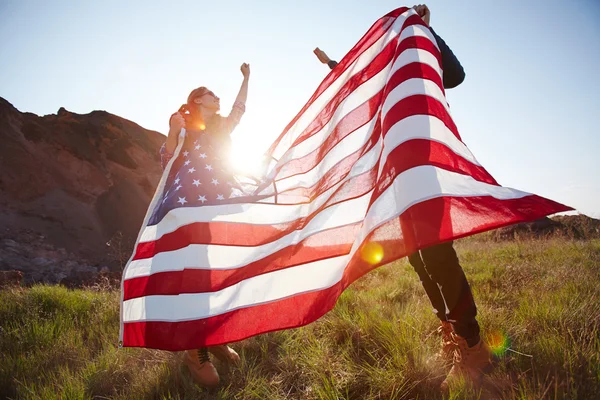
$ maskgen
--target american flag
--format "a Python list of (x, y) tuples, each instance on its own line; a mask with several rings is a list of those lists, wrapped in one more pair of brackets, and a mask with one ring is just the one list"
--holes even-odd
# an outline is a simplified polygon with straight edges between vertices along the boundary
[(202, 167), (200, 153), (192, 155), (180, 143), (161, 180), (142, 227), (131, 259), (123, 272), (120, 339), (123, 346), (139, 346), (176, 351), (236, 341), (262, 333), (309, 324), (333, 308), (342, 291), (363, 274), (424, 247), (571, 209), (536, 195), (500, 186), (476, 159), (462, 141), (449, 111), (442, 83), (441, 56), (431, 32), (412, 9), (400, 8), (379, 19), (331, 72), (267, 152), (271, 161), (262, 185), (253, 194), (232, 199), (212, 190), (213, 201), (201, 201), (202, 191), (197, 187), (192, 198), (181, 200), (175, 180), (188, 174), (187, 169)]

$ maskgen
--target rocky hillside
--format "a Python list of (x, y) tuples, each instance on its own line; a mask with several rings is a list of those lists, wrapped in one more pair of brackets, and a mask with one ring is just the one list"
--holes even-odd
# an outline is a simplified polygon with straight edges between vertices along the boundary
[(95, 273), (104, 266), (115, 268), (131, 248), (161, 174), (158, 151), (165, 137), (157, 132), (147, 130), (132, 122), (103, 111), (96, 111), (83, 115), (73, 113), (61, 108), (58, 113), (41, 117), (33, 114), (20, 112), (4, 99), (0, 98), (0, 270), (18, 269), (24, 272), (26, 281), (37, 280), (56, 282), (67, 280), (74, 275)]
[(538, 238), (561, 237), (580, 240), (585, 239), (600, 238), (600, 220), (581, 215), (560, 215), (549, 218), (546, 217), (533, 222), (517, 224), (512, 226), (505, 227), (492, 232), (492, 237), (497, 240), (510, 240), (522, 238)]

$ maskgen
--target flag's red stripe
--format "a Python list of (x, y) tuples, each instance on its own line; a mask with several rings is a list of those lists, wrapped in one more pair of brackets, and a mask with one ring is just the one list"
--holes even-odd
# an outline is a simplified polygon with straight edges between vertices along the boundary
[(402, 173), (412, 168), (420, 166), (430, 165), (454, 172), (471, 176), (476, 180), (482, 182), (497, 186), (499, 186), (495, 179), (481, 166), (477, 165), (457, 154), (444, 144), (436, 141), (425, 139), (412, 139), (399, 145), (391, 151), (388, 155), (378, 180), (378, 184), (373, 196), (372, 201), (376, 200), (393, 182)]
[[(336, 193), (357, 192), (365, 193), (372, 189), (379, 180), (380, 184), (373, 195), (373, 201), (389, 186), (398, 175), (413, 167), (431, 165), (455, 172), (471, 176), (476, 180), (494, 185), (498, 185), (494, 178), (482, 167), (467, 160), (454, 152), (443, 143), (422, 139), (415, 139), (402, 143), (389, 153), (378, 179), (377, 174), (379, 164), (370, 170), (343, 183)], [(357, 152), (352, 154), (328, 171), (322, 180), (309, 188), (296, 188), (284, 191), (280, 195), (292, 195), (301, 198), (306, 202), (324, 192), (345, 178), (362, 152)], [(336, 203), (343, 200), (333, 195), (332, 199)]]
[(379, 110), (382, 98), (383, 90), (382, 90), (367, 101), (346, 115), (336, 126), (327, 137), (324, 142), (320, 144), (318, 148), (305, 156), (293, 159), (282, 165), (281, 169), (276, 173), (275, 180), (277, 181), (310, 171), (321, 162), (324, 157), (342, 140), (356, 130), (372, 120)]
[[(370, 64), (361, 71), (350, 78), (346, 83), (302, 133), (298, 137), (291, 147), (298, 145), (321, 130), (324, 125), (328, 123), (339, 106), (348, 96), (364, 83), (368, 81), (390, 63), (390, 61), (394, 61), (405, 51), (411, 49), (417, 49), (429, 51), (436, 57), (441, 69), (441, 55), (438, 49), (428, 38), (412, 36), (404, 39), (398, 44), (399, 36), (397, 36), (376, 56)], [(406, 69), (402, 67), (402, 75), (407, 74), (399, 82), (393, 81), (389, 82), (385, 86), (396, 85), (407, 79), (414, 78), (421, 78), (422, 76), (416, 68)], [(434, 74), (430, 78), (435, 82), (439, 82), (440, 89), (444, 91), (440, 76), (433, 68), (426, 64), (422, 65), (428, 66)], [(416, 20), (409, 25), (414, 25), (419, 24)], [(389, 87), (392, 90), (395, 86)]]
[[(395, 63), (400, 56), (407, 50), (411, 49), (415, 49), (424, 50), (429, 52), (436, 57), (440, 70), (443, 66), (442, 61), (441, 54), (435, 43), (430, 40), (429, 38), (421, 36), (411, 36), (403, 39), (397, 47), (392, 61)], [(417, 25), (415, 22), (410, 25)], [(436, 75), (441, 76), (436, 71)]]
[[(325, 177), (309, 188), (299, 187), (287, 190), (279, 194), (283, 199), (285, 195), (294, 198), (303, 199), (289, 204), (297, 204), (308, 203), (317, 196), (333, 187), (345, 178), (350, 171), (352, 165), (362, 154), (358, 151), (339, 163), (335, 169), (329, 170)], [(369, 191), (373, 188), (377, 173), (377, 166), (363, 173), (351, 178), (340, 186), (328, 201), (327, 204), (332, 203), (337, 203), (343, 201), (349, 197), (351, 198)], [(342, 170), (339, 175), (334, 172)]]
[(339, 284), (327, 289), (302, 294), (278, 301), (236, 310), (220, 315), (204, 319), (178, 322), (135, 322), (125, 323), (123, 329), (123, 345), (127, 347), (143, 347), (177, 351), (238, 341), (261, 333), (303, 326), (319, 318), (333, 307), (342, 290)]
[[(442, 80), (438, 72), (432, 67), (427, 64), (415, 62), (402, 67), (396, 72), (385, 86), (385, 90), (380, 91), (370, 99), (344, 116), (325, 141), (319, 147), (309, 154), (303, 157), (294, 159), (277, 167), (276, 181), (290, 176), (310, 170), (334, 147), (345, 137), (372, 119), (380, 107), (381, 93), (385, 93), (384, 97), (397, 86), (408, 79), (417, 78), (422, 78), (430, 80), (437, 84), (444, 93)], [(339, 106), (356, 88), (378, 73), (389, 63), (391, 54), (396, 51), (394, 60), (407, 49), (416, 48), (429, 51), (438, 57), (441, 57), (437, 48), (428, 38), (420, 37), (410, 37), (403, 40), (401, 44), (396, 47), (396, 40), (392, 41), (374, 60), (372, 64), (364, 70), (352, 77), (348, 82), (296, 140), (287, 153), (300, 143), (322, 130), (324, 126), (328, 123)]]
[(333, 257), (341, 256), (349, 253), (355, 237), (360, 227), (360, 223), (353, 224), (326, 230), (315, 234), (294, 245), (289, 246), (240, 268), (228, 270), (188, 269), (158, 273), (148, 276), (133, 278), (124, 281), (124, 300), (151, 295), (174, 295), (182, 293), (197, 293), (218, 291), (242, 281), (262, 274)]
[(425, 95), (412, 95), (397, 102), (388, 112), (383, 121), (383, 134), (385, 136), (391, 127), (398, 122), (408, 117), (415, 115), (428, 115), (433, 116), (441, 120), (452, 133), (460, 140), (461, 140), (458, 130), (450, 115), (442, 103), (435, 98)]
[[(338, 91), (334, 97), (330, 101), (296, 139), (291, 147), (296, 146), (323, 129), (323, 128), (331, 119), (339, 107), (341, 103), (345, 100), (360, 86), (371, 79), (389, 64), (395, 52), (398, 41), (398, 37), (396, 37), (376, 56), (372, 62), (361, 71), (352, 76)], [(351, 118), (352, 111), (345, 118)], [(371, 103), (373, 103), (372, 99), (378, 95), (376, 95), (371, 99)]]
[[(280, 167), (276, 176), (276, 180), (284, 179), (299, 174), (308, 172), (316, 166), (328, 152), (347, 136), (371, 120), (379, 109), (382, 91), (345, 116), (322, 144), (312, 152), (302, 157), (291, 160)], [(429, 65), (420, 63), (411, 63), (398, 70), (392, 77), (385, 89), (387, 93), (406, 80), (414, 78), (421, 78), (428, 79), (434, 82), (443, 90), (443, 86), (441, 78), (437, 72)]]
[(392, 12), (388, 15), (377, 20), (369, 30), (338, 64), (338, 66), (329, 73), (319, 86), (315, 92), (300, 111), (285, 128), (277, 139), (268, 150), (267, 154), (272, 154), (275, 150), (281, 141), (298, 120), (322, 93), (334, 82), (341, 76), (350, 65), (375, 43), (386, 33), (389, 28), (390, 24), (393, 20), (387, 17), (393, 17)]
[[(383, 258), (377, 266), (383, 265), (427, 247), (513, 224), (535, 220), (551, 214), (572, 210), (572, 208), (536, 195), (530, 195), (522, 198), (502, 200), (489, 196), (455, 197), (446, 196), (427, 200), (414, 205), (401, 214), (376, 228), (368, 235), (364, 243), (372, 241), (380, 243), (383, 249)], [(374, 268), (363, 263), (357, 263), (354, 256), (344, 273), (343, 288)]]
[[(416, 49), (425, 50), (433, 54), (437, 59), (440, 69), (442, 65), (440, 53), (436, 46), (427, 38), (419, 36), (412, 36), (404, 39), (398, 44), (399, 36), (397, 36), (377, 55), (369, 65), (349, 79), (347, 83), (343, 86), (329, 103), (298, 137), (293, 144), (292, 147), (299, 144), (321, 130), (331, 119), (333, 115), (341, 103), (353, 92), (361, 85), (369, 80), (378, 73), (392, 61), (394, 61), (405, 51), (411, 49)], [(416, 78), (421, 78), (430, 79), (438, 84), (443, 93), (443, 85), (440, 76), (437, 71), (427, 64), (422, 64), (426, 74), (427, 75), (423, 77), (420, 69), (403, 67), (393, 75), (398, 76), (400, 70), (402, 79), (396, 79), (389, 82), (386, 85), (390, 90), (407, 79)], [(415, 19), (410, 25), (419, 24)], [(415, 62), (410, 64), (420, 64), (422, 63)], [(347, 115), (347, 117), (351, 116), (352, 112)]]
[[(467, 160), (454, 152), (442, 143), (423, 139), (413, 139), (401, 144), (389, 153), (378, 180), (377, 173), (379, 166), (377, 165), (370, 170), (343, 183), (335, 193), (359, 192), (365, 193), (372, 189), (378, 181), (381, 182), (374, 193), (373, 200), (377, 198), (393, 181), (399, 174), (411, 168), (426, 165), (431, 165), (455, 172), (472, 176), (476, 180), (494, 185), (498, 185), (494, 178), (482, 167)], [(325, 178), (309, 188), (296, 188), (285, 191), (279, 195), (292, 195), (305, 200), (294, 203), (307, 202), (330, 188), (345, 178), (356, 160), (358, 154), (353, 154), (330, 170)], [(331, 200), (336, 203), (344, 200), (334, 195)]]
[[(345, 72), (347, 68), (351, 65), (367, 50), (383, 36), (387, 32), (389, 28), (395, 21), (389, 17), (395, 18), (409, 9), (407, 8), (400, 8), (391, 12), (387, 15), (379, 19), (361, 39), (339, 62), (335, 69), (329, 73), (319, 86), (304, 108), (300, 112), (297, 116), (286, 128), (284, 134), (317, 98), (334, 82)], [(419, 24), (424, 25), (421, 18), (408, 17), (405, 22), (405, 26)]]
[(377, 143), (381, 132), (381, 127), (380, 122), (378, 119), (375, 126), (370, 139), (365, 143), (363, 147), (348, 155), (324, 173), (322, 178), (310, 187), (301, 187), (301, 186), (290, 188), (280, 192), (280, 194), (297, 195), (312, 199), (328, 190), (336, 184), (342, 181), (349, 173), (356, 162)]
[(192, 244), (216, 244), (242, 246), (255, 246), (264, 244), (266, 239), (272, 241), (285, 235), (302, 225), (304, 219), (300, 218), (288, 223), (273, 225), (263, 225), (241, 224), (213, 221), (215, 222), (195, 222), (180, 227), (174, 231), (163, 235), (157, 240), (139, 243), (136, 249), (133, 260), (150, 258), (159, 253), (176, 250)]
[(384, 98), (386, 98), (392, 90), (407, 80), (412, 78), (425, 79), (432, 81), (444, 92), (443, 83), (442, 79), (436, 70), (432, 67), (430, 65), (418, 62), (413, 62), (402, 67), (395, 72), (390, 78), (387, 84), (386, 83)]
[[(460, 141), (460, 137), (458, 131), (448, 112), (439, 101), (429, 96), (423, 95), (413, 95), (401, 100), (391, 108), (384, 120), (384, 136), (394, 124), (406, 118), (416, 115), (431, 115), (441, 120)], [(347, 160), (354, 159), (359, 152), (364, 152), (375, 143), (371, 140), (360, 150), (348, 156), (326, 172), (324, 179), (328, 180), (332, 176), (336, 176), (341, 177), (338, 182), (347, 174), (353, 165)], [(371, 137), (376, 139), (380, 131), (374, 131)], [(320, 181), (312, 187), (324, 187)], [(315, 191), (311, 191), (311, 196), (315, 196), (320, 193)]]
[[(345, 72), (348, 67), (353, 64), (362, 53), (368, 49), (383, 36), (394, 21), (387, 18), (390, 17), (395, 18), (409, 9), (405, 7), (402, 7), (391, 12), (386, 16), (378, 20), (363, 37), (347, 54), (323, 81), (309, 100), (292, 121), (288, 124), (280, 135), (267, 151), (267, 155), (271, 155), (275, 150), (281, 141), (298, 120), (322, 93)], [(413, 15), (405, 20), (402, 30), (407, 26), (414, 25), (425, 25), (422, 20), (418, 15)]]

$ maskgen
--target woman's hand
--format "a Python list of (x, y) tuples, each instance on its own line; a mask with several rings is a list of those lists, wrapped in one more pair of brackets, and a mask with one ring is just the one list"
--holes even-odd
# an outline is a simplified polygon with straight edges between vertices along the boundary
[(185, 120), (182, 114), (178, 112), (179, 113), (174, 113), (171, 117), (169, 123), (170, 128), (169, 132), (169, 136), (172, 134), (178, 135), (180, 133), (181, 129), (185, 127)]
[(244, 76), (244, 79), (248, 79), (250, 74), (250, 68), (249, 64), (245, 63), (243, 63), (240, 68), (241, 71), (243, 76)]
[(165, 145), (165, 149), (168, 154), (173, 154), (177, 146), (179, 139), (179, 135), (181, 131), (185, 126), (185, 120), (182, 114), (178, 112), (171, 115), (169, 122), (169, 131), (167, 139)]

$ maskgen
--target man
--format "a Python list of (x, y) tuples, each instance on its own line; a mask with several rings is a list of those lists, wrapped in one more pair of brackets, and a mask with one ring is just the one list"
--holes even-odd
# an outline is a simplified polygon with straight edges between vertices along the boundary
[[(470, 288), (451, 241), (423, 249), (409, 256), (409, 261), (417, 273), (441, 323), (439, 330), (442, 337), (441, 349), (438, 355), (444, 362), (452, 363), (452, 367), (441, 388), (446, 390), (453, 381), (462, 376), (474, 382), (478, 382), (482, 378), (484, 373), (491, 371), (493, 367), (493, 356), (489, 348), (480, 338), (480, 331), (476, 316), (476, 307)], [(426, 5), (419, 5), (413, 7), (431, 31), (441, 52), (443, 72), (443, 84), (446, 89), (456, 87), (464, 81), (465, 73), (459, 61), (444, 41), (430, 26), (430, 11)], [(337, 62), (332, 60), (317, 47), (314, 52), (322, 63), (326, 64), (332, 69), (337, 66)]]

